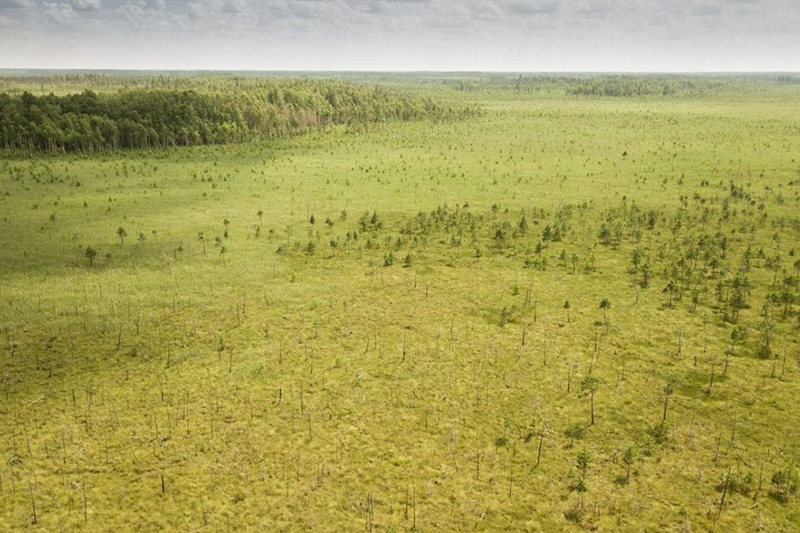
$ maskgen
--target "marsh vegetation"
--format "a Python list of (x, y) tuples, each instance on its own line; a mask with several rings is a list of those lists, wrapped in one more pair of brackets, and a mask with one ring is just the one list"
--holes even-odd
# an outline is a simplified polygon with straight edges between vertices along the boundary
[[(0, 423), (0, 529), (82, 530), (140, 529), (411, 530), (797, 530), (800, 448), (800, 86), (778, 77), (660, 79), (444, 76), (360, 78), (345, 80), (237, 80), (226, 78), (5, 77), (0, 106), (44, 109), (65, 120), (53, 139), (11, 133), (11, 123), (34, 124), (24, 115), (1, 114), (5, 143), (0, 164)], [(229, 119), (211, 120), (200, 109), (223, 110), (246, 126), (225, 137), (180, 130), (156, 110), (166, 126), (129, 143), (111, 133), (96, 142), (70, 138), (64, 125), (93, 121), (69, 106), (130, 106), (150, 100), (197, 108), (195, 127), (224, 132)], [(242, 116), (239, 98), (269, 109), (269, 86), (279, 87), (284, 101), (296, 89), (312, 102), (276, 112), (282, 126)]]

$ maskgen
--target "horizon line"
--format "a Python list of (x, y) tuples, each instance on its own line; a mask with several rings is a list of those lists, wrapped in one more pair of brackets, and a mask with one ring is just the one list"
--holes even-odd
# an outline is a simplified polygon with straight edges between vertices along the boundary
[(222, 74), (239, 73), (325, 73), (348, 74), (534, 74), (538, 75), (557, 74), (630, 74), (653, 75), (677, 74), (688, 75), (741, 75), (800, 74), (800, 71), (792, 70), (659, 70), (482, 70), (414, 69), (388, 70), (364, 69), (257, 69), (249, 68), (235, 69), (199, 68), (114, 68), (92, 67), (12, 67), (0, 66), (0, 72), (16, 71), (35, 72), (118, 73), (218, 73)]

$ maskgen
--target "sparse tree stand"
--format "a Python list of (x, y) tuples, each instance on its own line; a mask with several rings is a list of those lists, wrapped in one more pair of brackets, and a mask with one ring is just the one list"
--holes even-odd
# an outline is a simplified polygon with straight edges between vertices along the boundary
[(37, 523), (37, 514), (34, 495), (33, 489), (33, 485), (29, 482), (29, 489), (32, 511), (31, 520), (33, 525)]
[(604, 298), (599, 302), (599, 307), (603, 312), (603, 318), (605, 326), (608, 327), (608, 323), (607, 312), (611, 307), (611, 303), (608, 298)]
[(706, 390), (706, 396), (710, 396), (711, 394), (715, 376), (715, 371), (716, 361), (712, 361), (711, 366), (709, 382), (708, 386)]
[(546, 424), (544, 424), (540, 433), (540, 437), (537, 452), (537, 457), (535, 466), (537, 467), (541, 464), (541, 459), (543, 444), (547, 430)]
[(97, 254), (96, 250), (90, 246), (88, 247), (87, 247), (85, 251), (85, 255), (89, 262), (90, 267), (91, 267), (93, 266), (93, 262)]
[(662, 419), (662, 424), (666, 422), (668, 411), (669, 398), (674, 392), (674, 388), (672, 383), (668, 383), (664, 389), (664, 405)]
[(623, 451), (622, 456), (622, 461), (626, 468), (626, 476), (625, 480), (626, 484), (630, 482), (631, 470), (632, 466), (636, 460), (636, 452), (634, 448), (630, 446)]
[(670, 280), (667, 285), (663, 288), (662, 293), (666, 295), (667, 299), (664, 305), (668, 308), (673, 308), (673, 296), (677, 293), (678, 289), (676, 283), (672, 280)]
[(737, 326), (732, 329), (731, 335), (731, 347), (727, 354), (726, 353), (723, 375), (727, 374), (729, 363), (729, 359), (731, 355), (735, 355), (735, 351), (737, 344), (741, 344), (746, 339), (747, 335), (747, 329), (743, 326)]
[(584, 449), (579, 452), (576, 459), (576, 466), (581, 476), (571, 484), (571, 489), (579, 494), (579, 508), (582, 512), (584, 508), (584, 496), (588, 489), (588, 484), (586, 480), (587, 473), (592, 460), (590, 453)]
[(718, 510), (714, 518), (712, 530), (714, 530), (723, 510), (728, 492), (729, 487), (731, 478), (731, 468), (729, 467), (724, 481), (722, 493), (720, 501), (718, 506)]
[(594, 396), (598, 389), (601, 382), (600, 379), (590, 374), (590, 375), (585, 376), (581, 382), (581, 390), (584, 395), (588, 395), (590, 399), (590, 425), (594, 425), (595, 423)]

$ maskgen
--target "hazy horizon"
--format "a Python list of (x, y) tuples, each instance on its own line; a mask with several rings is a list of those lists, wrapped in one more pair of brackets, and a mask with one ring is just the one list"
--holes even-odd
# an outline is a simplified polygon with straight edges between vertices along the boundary
[(0, 0), (0, 67), (9, 69), (281, 71), (302, 72), (492, 72), (547, 73), (582, 72), (700, 73), (793, 72), (800, 70), (800, 32), (800, 4), (791, 0), (530, 0), (526, 1), (504, 0), (266, 0)]
[(173, 69), (169, 68), (143, 69), (114, 68), (24, 67), (0, 67), (0, 71), (5, 75), (31, 72), (38, 73), (115, 74), (163, 73), (168, 74), (190, 74), (194, 73), (225, 74), (279, 75), (288, 74), (372, 74), (379, 75), (408, 74), (431, 75), (485, 75), (576, 76), (609, 75), (656, 76), (660, 75), (715, 76), (781, 75), (786, 74), (793, 75), (800, 74), (800, 70), (778, 70), (702, 71), (672, 70), (666, 71), (622, 70), (587, 70), (583, 71), (559, 70), (548, 71), (538, 70), (412, 70), (329, 69), (306, 70), (286, 69), (265, 70), (261, 69)]

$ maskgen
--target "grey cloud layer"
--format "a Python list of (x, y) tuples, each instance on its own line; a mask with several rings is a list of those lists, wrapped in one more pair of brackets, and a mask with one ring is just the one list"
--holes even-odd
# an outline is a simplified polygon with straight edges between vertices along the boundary
[[(434, 45), (454, 55), (484, 56), (491, 63), (489, 52), (520, 50), (520, 58), (506, 57), (504, 64), (523, 70), (533, 54), (548, 50), (551, 63), (554, 55), (571, 55), (570, 62), (580, 58), (578, 49), (592, 49), (590, 55), (598, 56), (598, 49), (630, 59), (639, 53), (631, 48), (652, 49), (676, 61), (693, 46), (723, 54), (726, 48), (747, 47), (765, 54), (780, 55), (790, 69), (793, 60), (786, 47), (800, 49), (796, 29), (800, 23), (800, 2), (793, 0), (315, 0), (0, 0), (0, 65), (21, 65), (25, 59), (14, 61), (8, 47), (31, 54), (31, 61), (38, 61), (56, 42), (91, 48), (110, 36), (131, 44), (146, 38), (150, 44), (164, 44), (164, 54), (180, 63), (179, 50), (169, 50), (168, 44), (190, 48), (193, 41), (201, 50), (211, 40), (232, 52), (252, 49), (253, 43), (269, 44), (273, 50), (303, 50), (308, 55), (319, 48), (321, 57), (331, 52), (331, 42), (350, 55), (351, 64), (358, 69), (358, 49), (364, 55), (363, 68), (378, 68), (366, 47), (405, 48), (406, 57), (423, 55)], [(42, 40), (39, 47), (20, 41), (34, 36)], [(270, 64), (253, 60), (249, 68), (270, 68)], [(392, 61), (402, 63), (402, 50), (394, 50)], [(746, 68), (758, 68), (757, 61), (752, 57)], [(434, 67), (429, 57), (421, 68)], [(492, 68), (491, 64), (476, 64), (474, 68)], [(447, 63), (434, 68), (448, 68)]]

